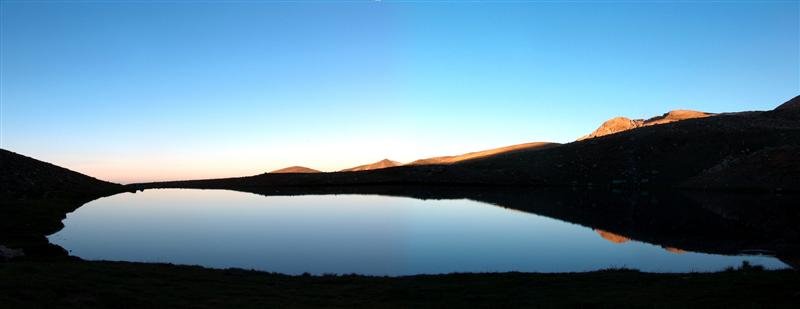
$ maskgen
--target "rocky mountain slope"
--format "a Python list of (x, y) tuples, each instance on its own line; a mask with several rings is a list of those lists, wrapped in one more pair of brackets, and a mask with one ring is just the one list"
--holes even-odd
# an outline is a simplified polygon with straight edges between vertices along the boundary
[(702, 118), (711, 116), (714, 114), (690, 110), (674, 110), (659, 116), (654, 117), (647, 119), (631, 119), (624, 117), (616, 117), (606, 121), (597, 129), (591, 133), (578, 139), (578, 141), (612, 134), (641, 127), (669, 123), (689, 119)]

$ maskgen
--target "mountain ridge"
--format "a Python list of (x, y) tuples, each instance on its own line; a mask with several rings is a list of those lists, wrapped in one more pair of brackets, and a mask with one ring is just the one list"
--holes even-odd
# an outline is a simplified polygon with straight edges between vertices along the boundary
[(291, 167), (287, 167), (275, 170), (268, 172), (273, 174), (280, 173), (321, 173), (321, 171), (303, 166), (289, 166)]
[(403, 165), (402, 163), (385, 158), (379, 161), (358, 166), (341, 170), (340, 172), (346, 172), (363, 171), (381, 169), (399, 166)]
[(604, 122), (594, 131), (577, 139), (579, 141), (608, 135), (642, 127), (663, 124), (690, 119), (709, 117), (715, 114), (691, 110), (678, 109), (670, 111), (659, 116), (652, 117), (647, 119), (631, 119), (620, 116), (612, 118)]
[[(686, 187), (713, 190), (773, 190), (800, 191), (800, 170), (791, 155), (800, 144), (800, 115), (793, 107), (798, 101), (796, 97), (772, 111), (716, 114), (712, 117), (701, 117), (647, 126), (566, 144), (542, 148), (521, 144), (495, 149), (514, 149), (454, 162), (446, 161), (459, 156), (437, 157), (442, 163), (395, 166), (397, 162), (386, 159), (362, 167), (357, 172), (307, 173), (269, 173), (246, 177), (132, 184), (124, 187), (129, 189), (184, 186), (201, 187), (339, 185), (385, 184), (510, 185), (618, 187)], [(32, 162), (43, 162), (3, 150), (2, 166), (3, 193), (14, 191), (24, 194), (56, 194), (60, 191), (108, 191), (121, 190), (123, 186), (102, 181), (49, 164), (40, 164), (46, 172), (37, 172), (36, 168), (24, 168)], [(668, 113), (656, 118), (653, 122), (671, 118)], [(37, 177), (51, 175), (48, 180), (38, 181)], [(693, 177), (705, 178), (714, 180), (692, 181)], [(762, 159), (771, 160), (769, 164), (760, 163)], [(781, 175), (777, 177), (762, 177), (758, 175)]]
[(507, 152), (528, 149), (543, 149), (549, 147), (553, 147), (561, 145), (557, 143), (543, 142), (529, 142), (531, 143), (526, 143), (494, 148), (486, 150), (471, 152), (459, 155), (434, 157), (416, 160), (405, 165), (428, 165), (447, 164), (451, 164), (463, 161), (494, 155)]
[[(785, 191), (800, 191), (800, 175), (793, 174), (795, 169), (787, 169), (788, 173), (779, 178), (768, 178), (769, 182), (753, 181), (752, 173), (763, 174), (782, 174), (782, 170), (750, 169), (742, 175), (735, 188), (725, 188), (728, 179), (719, 179), (715, 185), (699, 186), (688, 180), (726, 161), (746, 156), (762, 150), (775, 147), (800, 145), (800, 113), (782, 109), (770, 111), (726, 113), (647, 126), (543, 149), (521, 149), (449, 164), (421, 165), (408, 165), (354, 172), (336, 172), (320, 174), (268, 174), (246, 177), (176, 182), (144, 183), (134, 185), (142, 188), (169, 187), (218, 188), (235, 188), (241, 186), (331, 186), (354, 185), (402, 185), (407, 184), (430, 185), (559, 186), (598, 188), (627, 188), (632, 189), (661, 188), (689, 188), (707, 190), (740, 190), (773, 191), (778, 187)], [(796, 164), (790, 161), (766, 166), (766, 168)], [(772, 156), (781, 160), (785, 155)]]

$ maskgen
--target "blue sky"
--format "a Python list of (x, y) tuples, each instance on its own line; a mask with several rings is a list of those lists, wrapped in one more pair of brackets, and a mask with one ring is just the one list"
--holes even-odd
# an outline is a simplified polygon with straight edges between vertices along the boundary
[(324, 170), (335, 170), (382, 159), (409, 161), (422, 157), (453, 154), (531, 141), (570, 142), (613, 116), (650, 117), (679, 107), (713, 112), (770, 109), (800, 92), (800, 4), (794, 1), (776, 2), (501, 2), (265, 2), (32, 2), (2, 1), (0, 16), (0, 147), (117, 182), (250, 175), (290, 165), (302, 165)]

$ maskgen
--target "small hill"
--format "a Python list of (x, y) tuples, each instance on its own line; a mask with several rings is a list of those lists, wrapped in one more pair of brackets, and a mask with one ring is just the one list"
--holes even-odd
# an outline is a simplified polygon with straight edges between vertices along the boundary
[(449, 164), (455, 163), (467, 160), (480, 158), (514, 151), (522, 150), (543, 149), (559, 145), (558, 143), (538, 142), (534, 142), (530, 143), (526, 143), (491, 149), (452, 156), (445, 156), (435, 157), (417, 160), (405, 165), (426, 165)]
[(342, 172), (357, 171), (362, 171), (380, 169), (399, 166), (403, 164), (399, 162), (386, 159), (382, 160), (374, 163), (363, 165), (358, 166), (351, 168), (341, 170)]
[(321, 171), (301, 166), (291, 166), (284, 168), (280, 169), (269, 172), (270, 173), (321, 173)]
[(608, 135), (641, 127), (655, 125), (664, 124), (682, 120), (707, 117), (713, 115), (713, 114), (698, 111), (688, 110), (674, 110), (659, 116), (653, 117), (645, 120), (643, 119), (631, 119), (624, 117), (617, 117), (610, 119), (605, 122), (597, 129), (591, 133), (578, 139), (578, 141), (593, 138)]
[(10, 198), (29, 197), (27, 198), (42, 197), (79, 196), (91, 195), (122, 191), (123, 185), (103, 181), (77, 172), (6, 150), (0, 148), (0, 196)]

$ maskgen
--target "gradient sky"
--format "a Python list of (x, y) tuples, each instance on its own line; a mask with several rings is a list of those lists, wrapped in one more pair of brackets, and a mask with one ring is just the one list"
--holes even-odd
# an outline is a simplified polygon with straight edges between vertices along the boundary
[(330, 171), (388, 158), (405, 162), (428, 156), (453, 154), (532, 141), (568, 142), (595, 129), (603, 120), (620, 115), (644, 119), (679, 107), (714, 112), (769, 109), (800, 93), (800, 5), (797, 1), (635, 2), (423, 2), (207, 2), (2, 2), (0, 6), (0, 147), (108, 180), (122, 182), (251, 175), (295, 164)]

